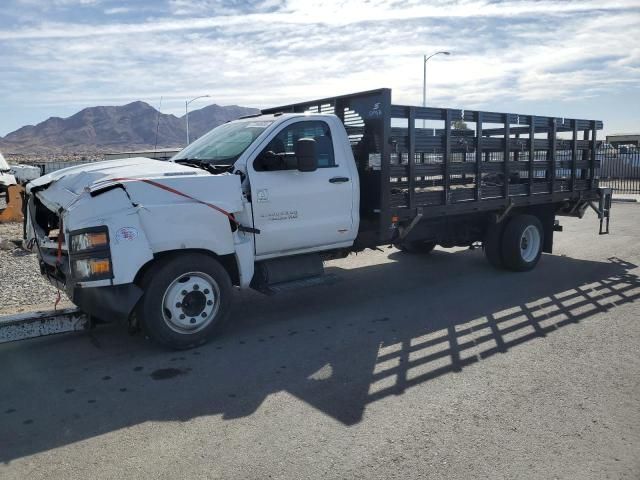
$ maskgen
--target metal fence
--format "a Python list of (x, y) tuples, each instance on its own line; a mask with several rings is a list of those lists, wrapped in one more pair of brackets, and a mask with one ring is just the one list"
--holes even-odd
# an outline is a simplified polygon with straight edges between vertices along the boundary
[(640, 149), (636, 147), (629, 147), (622, 146), (618, 147), (607, 147), (598, 150), (597, 154), (598, 158), (601, 162), (600, 175), (600, 187), (612, 188), (615, 193), (624, 194), (640, 194)]

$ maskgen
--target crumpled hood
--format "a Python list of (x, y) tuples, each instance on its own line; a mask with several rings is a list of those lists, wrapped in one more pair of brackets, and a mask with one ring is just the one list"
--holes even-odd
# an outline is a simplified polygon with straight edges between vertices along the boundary
[(86, 188), (98, 182), (119, 178), (129, 178), (133, 179), (144, 178), (151, 179), (171, 175), (207, 175), (206, 171), (172, 162), (157, 160), (141, 157), (89, 163), (61, 169), (38, 178), (29, 183), (27, 189), (28, 191), (55, 182), (61, 184), (73, 193), (79, 194)]
[(159, 179), (178, 176), (182, 177), (203, 176), (211, 175), (206, 171), (172, 162), (137, 157), (133, 158), (113, 160), (80, 165), (59, 170), (46, 175), (32, 181), (27, 185), (27, 192), (42, 190), (42, 187), (47, 187), (45, 191), (37, 195), (49, 209), (56, 210), (69, 206), (80, 195), (85, 191), (92, 190), (98, 185), (104, 185), (120, 179)]

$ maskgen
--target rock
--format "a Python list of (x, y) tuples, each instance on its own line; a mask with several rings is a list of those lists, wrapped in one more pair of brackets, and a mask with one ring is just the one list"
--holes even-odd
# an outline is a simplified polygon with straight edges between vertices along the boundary
[(12, 250), (16, 248), (15, 244), (9, 240), (5, 239), (0, 239), (0, 250)]

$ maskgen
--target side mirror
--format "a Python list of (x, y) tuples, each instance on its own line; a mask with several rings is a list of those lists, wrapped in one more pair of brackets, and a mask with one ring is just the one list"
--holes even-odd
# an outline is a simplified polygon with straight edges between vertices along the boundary
[(315, 140), (311, 138), (302, 138), (297, 141), (295, 147), (295, 154), (297, 161), (298, 170), (302, 172), (312, 172), (318, 169), (317, 149)]

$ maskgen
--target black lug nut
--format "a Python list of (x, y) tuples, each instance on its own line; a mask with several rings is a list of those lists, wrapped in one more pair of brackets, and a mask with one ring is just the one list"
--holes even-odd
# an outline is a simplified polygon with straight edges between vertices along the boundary
[(185, 318), (185, 315), (184, 314), (180, 314), (179, 318), (182, 320), (186, 319)]
[(205, 289), (203, 290), (204, 294), (208, 294), (210, 293), (209, 289)]
[(190, 321), (191, 324), (195, 324), (196, 323), (196, 319), (195, 318), (191, 318)]
[(187, 295), (188, 292), (186, 290), (182, 290), (182, 295)]
[(207, 302), (207, 306), (208, 304), (209, 306), (213, 305), (213, 301), (212, 300), (208, 300)]
[(206, 318), (207, 315), (206, 312), (202, 312), (201, 315), (201, 317)]

